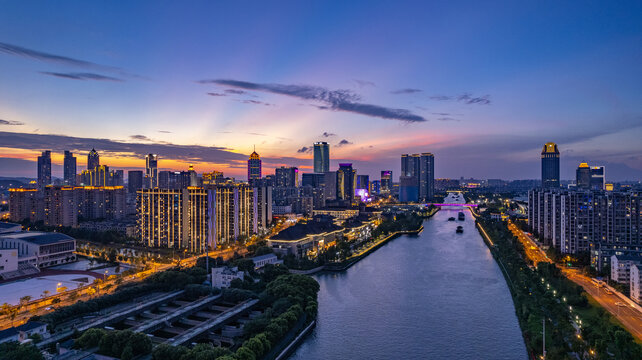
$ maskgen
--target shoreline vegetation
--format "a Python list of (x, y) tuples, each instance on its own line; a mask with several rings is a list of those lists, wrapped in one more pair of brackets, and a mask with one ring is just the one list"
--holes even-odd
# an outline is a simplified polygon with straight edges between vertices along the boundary
[[(360, 245), (367, 247), (355, 254), (351, 253), (340, 261), (325, 262), (321, 263), (317, 262), (313, 262), (302, 267), (298, 266), (299, 264), (286, 263), (291, 273), (310, 275), (321, 271), (340, 272), (346, 270), (388, 242), (402, 235), (415, 235), (420, 233), (423, 229), (423, 221), (431, 217), (439, 211), (439, 208), (432, 208), (429, 212), (421, 214), (413, 213), (397, 215), (392, 220), (385, 220), (373, 233), (373, 237)], [(341, 249), (337, 252), (344, 254), (353, 249)]]
[(582, 287), (567, 279), (554, 264), (540, 263), (536, 268), (528, 265), (523, 247), (503, 222), (490, 220), (481, 216), (477, 218), (478, 230), (500, 268), (508, 286), (513, 300), (515, 311), (529, 356), (533, 359), (542, 357), (543, 340), (542, 333), (545, 322), (546, 359), (642, 359), (642, 346), (636, 343), (632, 335), (614, 322), (614, 318), (600, 306), (589, 300)]

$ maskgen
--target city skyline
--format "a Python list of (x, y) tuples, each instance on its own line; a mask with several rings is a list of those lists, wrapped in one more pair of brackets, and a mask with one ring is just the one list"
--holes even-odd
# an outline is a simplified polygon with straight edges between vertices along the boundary
[[(566, 5), (530, 4), (470, 4), (464, 12), (457, 5), (420, 3), (401, 9), (385, 3), (341, 3), (268, 5), (259, 3), (245, 10), (242, 4), (195, 3), (191, 8), (170, 4), (145, 17), (152, 9), (150, 4), (100, 4), (71, 2), (62, 4), (7, 4), (0, 17), (0, 67), (5, 70), (0, 88), (0, 175), (36, 177), (36, 158), (43, 151), (52, 150), (52, 176), (62, 178), (63, 151), (68, 150), (78, 156), (78, 169), (84, 168), (87, 151), (94, 147), (100, 152), (101, 162), (114, 168), (144, 169), (144, 154), (159, 154), (159, 170), (185, 170), (191, 162), (199, 173), (217, 170), (242, 179), (247, 172), (246, 162), (254, 143), (261, 154), (263, 173), (268, 174), (281, 166), (296, 166), (303, 172), (313, 172), (312, 143), (325, 140), (331, 145), (331, 169), (336, 170), (339, 163), (352, 163), (357, 172), (378, 180), (379, 171), (389, 169), (400, 175), (399, 154), (429, 151), (435, 154), (435, 177), (539, 179), (538, 152), (544, 142), (555, 142), (560, 146), (561, 179), (573, 179), (578, 163), (587, 162), (607, 166), (609, 181), (642, 179), (642, 113), (640, 69), (642, 27), (640, 3)], [(163, 26), (168, 20), (178, 26)]]

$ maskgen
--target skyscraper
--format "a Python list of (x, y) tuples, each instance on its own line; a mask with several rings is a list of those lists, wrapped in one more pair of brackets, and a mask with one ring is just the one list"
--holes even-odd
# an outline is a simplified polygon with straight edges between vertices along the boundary
[(92, 149), (88, 155), (87, 166), (87, 170), (94, 170), (96, 167), (100, 165), (99, 156), (97, 152), (93, 147)]
[(560, 187), (560, 154), (557, 146), (555, 143), (549, 142), (544, 145), (541, 154), (542, 187), (549, 188), (556, 188)]
[(143, 187), (143, 172), (139, 170), (132, 170), (128, 171), (128, 192), (130, 193), (134, 193), (138, 190), (142, 189)]
[(63, 172), (64, 174), (64, 185), (75, 186), (76, 182), (76, 175), (77, 169), (76, 165), (77, 165), (76, 159), (73, 155), (73, 153), (69, 151), (65, 151), (64, 154)]
[(425, 201), (431, 201), (434, 195), (434, 155), (431, 153), (421, 153), (419, 161), (419, 196), (420, 200)]
[(591, 184), (591, 169), (590, 169), (588, 164), (584, 162), (579, 165), (576, 171), (576, 184), (578, 188), (583, 188), (587, 189), (590, 188)]
[(47, 185), (51, 184), (51, 151), (47, 150), (42, 152), (42, 155), (37, 158), (37, 184), (38, 188), (43, 188)]
[(344, 200), (352, 202), (354, 198), (355, 193), (356, 171), (352, 167), (352, 163), (343, 163), (339, 165), (339, 169), (337, 172), (337, 199)]
[(280, 187), (298, 187), (298, 167), (281, 167), (276, 169), (275, 170), (275, 186)]
[(385, 171), (381, 171), (380, 187), (381, 193), (387, 194), (391, 192), (392, 188), (392, 171), (390, 170), (383, 170)]
[(605, 190), (606, 186), (605, 175), (605, 167), (603, 166), (591, 166), (591, 185), (590, 185), (593, 190)]
[(145, 175), (148, 188), (153, 188), (158, 186), (158, 154), (147, 154), (146, 157), (146, 171)]
[(413, 179), (416, 183), (418, 199), (424, 201), (430, 201), (434, 195), (434, 155), (431, 153), (422, 153), (420, 154), (401, 154), (401, 174), (404, 178), (404, 182), (407, 186), (411, 186)]
[(329, 144), (326, 142), (314, 142), (314, 173), (324, 173), (329, 171)]
[(254, 151), (253, 151), (248, 160), (248, 182), (252, 182), (253, 180), (260, 179), (261, 177), (262, 170), (261, 169), (261, 160), (259, 154)]

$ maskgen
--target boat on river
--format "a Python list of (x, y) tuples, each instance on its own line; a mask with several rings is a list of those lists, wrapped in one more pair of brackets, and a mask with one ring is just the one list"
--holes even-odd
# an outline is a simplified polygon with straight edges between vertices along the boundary
[(465, 220), (465, 216), (463, 212), (459, 212), (458, 217), (458, 218), (460, 221), (464, 221)]
[(463, 228), (462, 226), (458, 226), (456, 230), (456, 233), (463, 233)]

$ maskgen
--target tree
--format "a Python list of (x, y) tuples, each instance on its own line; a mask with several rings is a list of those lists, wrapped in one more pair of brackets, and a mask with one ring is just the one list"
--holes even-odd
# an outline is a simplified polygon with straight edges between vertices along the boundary
[(31, 301), (32, 297), (28, 295), (21, 297), (20, 300), (19, 299), (21, 305), (25, 305), (26, 304), (30, 301)]
[(116, 262), (118, 254), (116, 250), (115, 249), (111, 249), (108, 255), (108, 257), (109, 261), (113, 263)]
[(50, 292), (51, 291), (45, 290), (44, 290), (42, 294), (42, 297), (45, 298), (49, 296)]
[(43, 360), (44, 358), (40, 351), (35, 345), (31, 344), (27, 344), (21, 345), (18, 342), (13, 341), (0, 344), (0, 360)]

